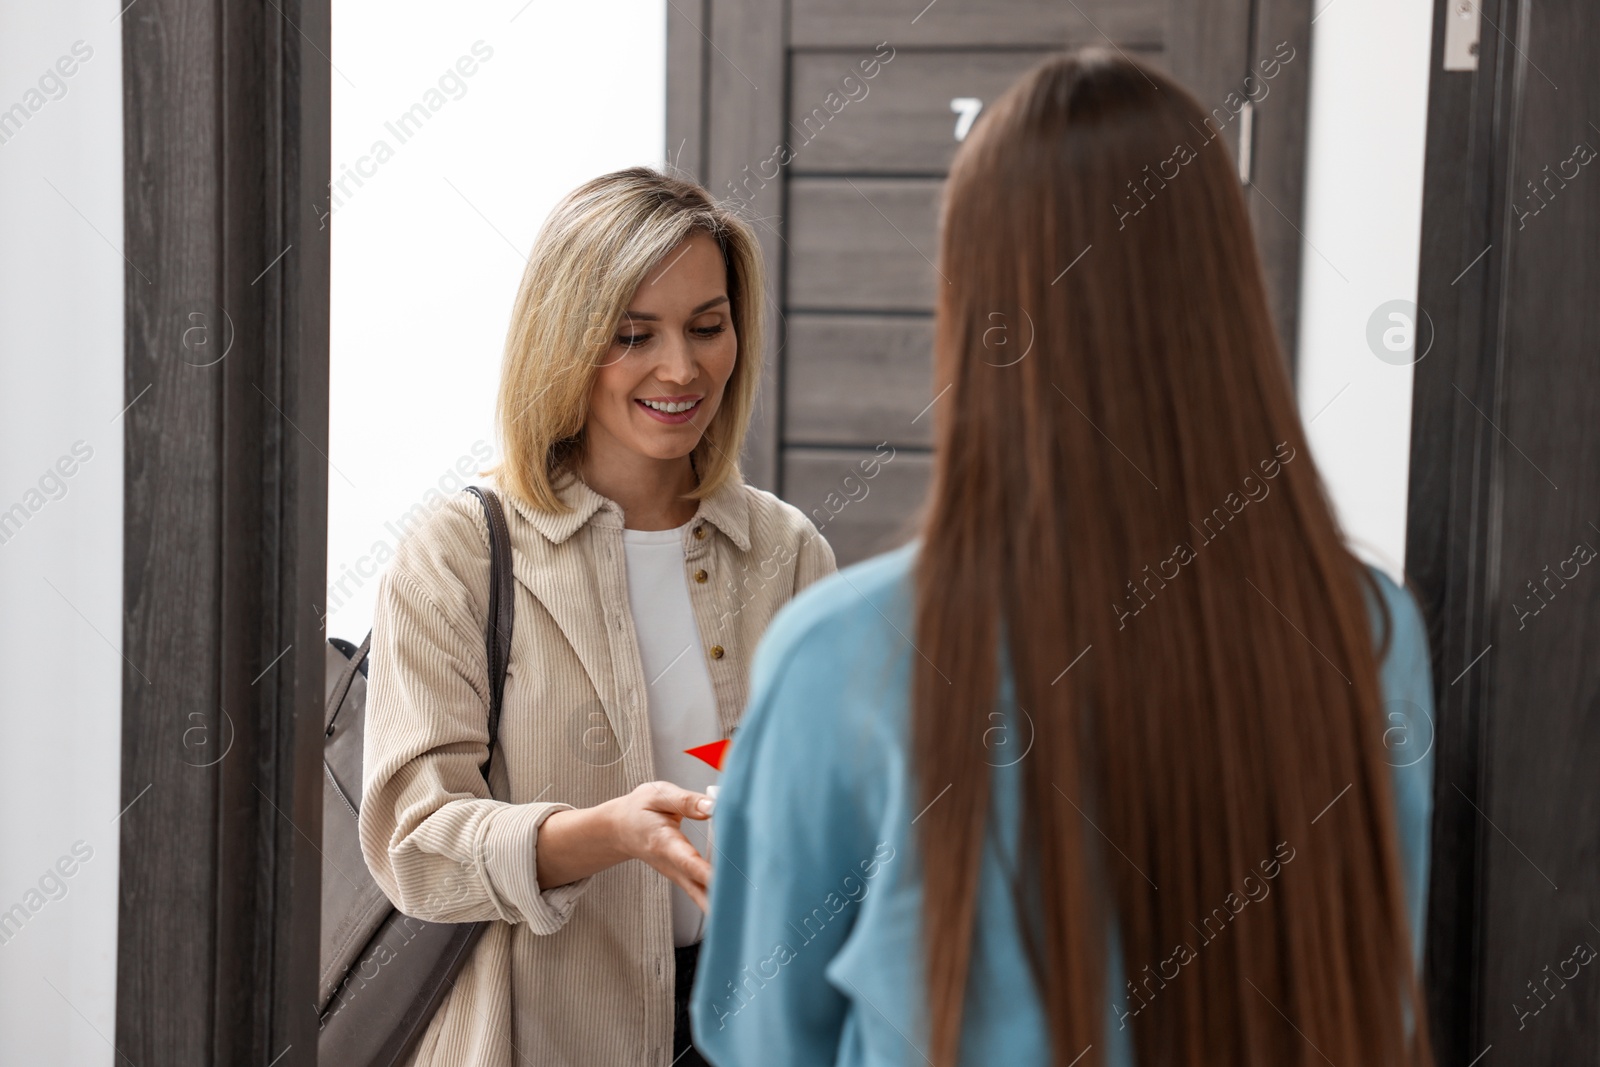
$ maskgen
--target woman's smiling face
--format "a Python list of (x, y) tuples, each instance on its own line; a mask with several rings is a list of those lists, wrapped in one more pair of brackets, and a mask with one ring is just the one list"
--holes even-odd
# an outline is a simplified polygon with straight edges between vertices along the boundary
[(683, 457), (693, 450), (716, 413), (736, 360), (738, 344), (727, 288), (727, 273), (721, 249), (710, 235), (698, 231), (669, 251), (641, 282), (618, 324), (591, 389), (586, 427), (586, 451), (613, 453), (618, 448), (654, 459), (667, 460)]

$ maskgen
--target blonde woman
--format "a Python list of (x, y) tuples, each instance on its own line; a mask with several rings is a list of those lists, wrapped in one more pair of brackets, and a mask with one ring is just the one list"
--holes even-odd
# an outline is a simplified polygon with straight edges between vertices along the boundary
[(700, 187), (638, 167), (597, 178), (568, 195), (542, 227), (521, 282), (506, 346), (497, 412), (503, 461), (489, 474), (506, 505), (517, 590), (513, 644), (490, 790), (479, 769), (487, 757), (488, 676), (484, 651), (489, 575), (488, 526), (470, 493), (449, 499), (403, 542), (381, 581), (374, 623), (360, 830), (364, 855), (378, 883), (402, 912), (430, 921), (493, 921), (408, 1061), (415, 1066), (695, 1065), (685, 1010), (711, 874), (702, 835), (715, 771), (683, 750), (731, 736), (745, 704), (750, 656), (769, 618), (800, 589), (836, 569), (831, 549), (799, 510), (743, 482), (737, 462), (759, 381), (763, 278), (758, 246), (749, 226), (716, 206)]

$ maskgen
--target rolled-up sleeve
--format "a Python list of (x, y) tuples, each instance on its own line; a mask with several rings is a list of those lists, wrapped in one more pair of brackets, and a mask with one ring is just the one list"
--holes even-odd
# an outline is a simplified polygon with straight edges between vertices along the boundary
[[(539, 828), (552, 813), (573, 808), (563, 802), (510, 803), (493, 799), (480, 769), (488, 753), (489, 680), (483, 629), (462, 582), (441, 559), (403, 549), (380, 580), (374, 617), (363, 753), (363, 787), (358, 828), (364, 857), (377, 883), (402, 913), (427, 921), (454, 922), (493, 920), (524, 924), (539, 934), (560, 930), (593, 876), (557, 887), (541, 888), (536, 875)], [(482, 580), (487, 582), (487, 548), (483, 547)]]

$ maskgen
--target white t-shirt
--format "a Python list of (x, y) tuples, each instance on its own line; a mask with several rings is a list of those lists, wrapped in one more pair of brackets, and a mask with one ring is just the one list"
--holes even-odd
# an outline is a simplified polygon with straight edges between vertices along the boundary
[[(658, 531), (623, 530), (628, 592), (647, 689), (647, 710), (656, 778), (699, 792), (718, 780), (718, 771), (684, 750), (722, 739), (713, 687), (690, 601), (683, 540), (690, 523), (678, 528)], [(674, 945), (681, 947), (701, 940), (704, 914), (683, 889), (671, 884)], [(680, 828), (703, 855), (707, 854), (706, 821), (684, 818)]]

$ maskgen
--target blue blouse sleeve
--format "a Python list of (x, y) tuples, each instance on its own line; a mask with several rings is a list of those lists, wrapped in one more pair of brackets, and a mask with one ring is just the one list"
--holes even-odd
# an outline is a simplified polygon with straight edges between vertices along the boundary
[(829, 982), (825, 971), (853, 927), (861, 901), (886, 859), (861, 816), (856, 795), (869, 770), (855, 758), (869, 750), (841, 732), (843, 702), (827, 628), (811, 624), (803, 630), (775, 619), (754, 660), (750, 703), (730, 747), (714, 814), (712, 876), (706, 935), (701, 949), (689, 1014), (696, 1045), (714, 1065), (811, 1066), (835, 1062), (849, 1005), (845, 993)]
[(1375, 570), (1390, 619), (1390, 644), (1379, 674), (1384, 707), (1384, 749), (1391, 768), (1401, 861), (1413, 941), (1414, 958), (1420, 967), (1424, 941), (1429, 872), (1435, 750), (1435, 725), (1431, 665), (1426, 631), (1420, 610), (1411, 594)]

